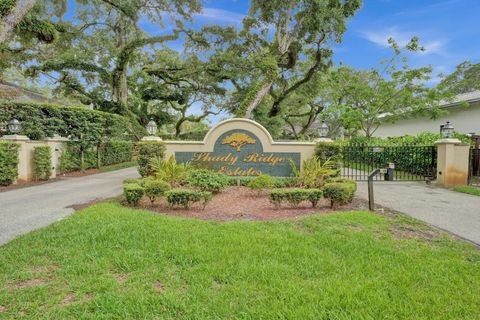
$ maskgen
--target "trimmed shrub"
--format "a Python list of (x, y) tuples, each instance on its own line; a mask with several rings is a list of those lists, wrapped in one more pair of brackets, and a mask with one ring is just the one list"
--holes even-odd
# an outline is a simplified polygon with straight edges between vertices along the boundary
[(16, 143), (12, 142), (6, 142), (0, 141), (0, 185), (4, 185), (4, 186), (12, 184), (18, 176), (19, 153), (20, 145)]
[(36, 180), (48, 180), (52, 173), (52, 152), (50, 146), (35, 146), (34, 149), (33, 156), (34, 172)]
[(127, 201), (129, 205), (137, 206), (144, 195), (144, 189), (141, 185), (133, 183), (129, 183), (131, 184), (125, 184), (124, 187), (124, 194)]
[(202, 191), (195, 191), (183, 189), (173, 189), (165, 193), (167, 201), (172, 207), (176, 205), (181, 206), (186, 209), (187, 209), (194, 203), (202, 201), (203, 209), (204, 209), (207, 203), (211, 200), (212, 196), (212, 192)]
[(169, 183), (166, 182), (158, 179), (152, 178), (145, 178), (142, 185), (144, 189), (145, 194), (150, 200), (152, 204), (154, 203), (155, 199), (160, 197), (164, 195), (166, 191), (170, 190), (171, 189)]
[(275, 188), (289, 188), (298, 187), (300, 184), (299, 178), (297, 177), (275, 177)]
[(101, 144), (99, 148), (100, 158), (100, 162), (101, 166), (105, 166), (127, 162), (131, 162), (132, 158), (133, 144), (129, 141), (112, 141), (105, 143)]
[(355, 180), (347, 178), (339, 177), (334, 177), (336, 178), (331, 178), (326, 181), (326, 183), (343, 183), (352, 184), (354, 187), (354, 191), (358, 190), (357, 189), (357, 184)]
[(233, 186), (247, 186), (249, 182), (255, 178), (256, 177), (250, 176), (229, 176), (227, 177), (228, 185)]
[(134, 124), (127, 118), (114, 114), (95, 110), (91, 110), (85, 107), (75, 107), (7, 101), (2, 101), (0, 104), (0, 123), (7, 122), (14, 117), (22, 122), (22, 129), (20, 134), (24, 134), (33, 140), (37, 140), (46, 137), (52, 137), (56, 134), (66, 137), (76, 138), (87, 144), (95, 143), (101, 140), (105, 136), (110, 138), (125, 139), (125, 132), (133, 133), (134, 131), (140, 136), (145, 133), (145, 129)]
[(331, 164), (331, 169), (337, 171), (335, 175), (339, 175), (342, 167), (343, 149), (342, 145), (338, 143), (330, 142), (317, 142), (315, 149), (315, 155), (321, 163), (325, 163), (328, 160)]
[(298, 206), (301, 202), (306, 201), (310, 201), (313, 207), (316, 207), (323, 194), (322, 190), (318, 189), (307, 189), (294, 188), (290, 189), (275, 189), (270, 192), (270, 201), (274, 204), (276, 208), (279, 208), (282, 202), (287, 202), (294, 206)]
[(157, 159), (161, 160), (164, 159), (165, 153), (165, 146), (163, 142), (142, 142), (144, 141), (136, 143), (136, 149), (138, 166), (138, 170), (141, 176), (144, 177), (151, 176), (155, 174), (154, 170), (151, 165), (152, 159)]
[(331, 208), (338, 208), (338, 206), (350, 203), (353, 199), (355, 192), (355, 185), (348, 183), (342, 183), (337, 182), (333, 183), (329, 183), (325, 184), (323, 191), (325, 197), (331, 201)]
[(142, 179), (134, 178), (126, 178), (128, 179), (124, 179), (123, 182), (124, 186), (126, 184), (140, 184), (141, 186), (142, 182)]
[(269, 189), (275, 186), (276, 184), (276, 180), (275, 178), (265, 174), (263, 174), (256, 177), (250, 181), (248, 182), (247, 187), (251, 189), (252, 190), (261, 191), (265, 189)]
[[(296, 177), (275, 177), (271, 176), (272, 179), (274, 179), (274, 185), (271, 187), (278, 188), (286, 188), (295, 187), (299, 186), (300, 183), (298, 178)], [(244, 177), (236, 176), (228, 176), (228, 185), (233, 186), (248, 186), (249, 183), (257, 177), (251, 176)]]
[(97, 155), (95, 150), (92, 148), (87, 149), (83, 151), (84, 160), (82, 169), (82, 163), (81, 159), (82, 153), (82, 145), (77, 142), (66, 142), (63, 144), (62, 153), (60, 159), (59, 172), (64, 173), (81, 170), (85, 170), (98, 167)]
[(226, 175), (221, 173), (216, 172), (208, 169), (190, 169), (186, 174), (186, 182), (191, 186), (199, 189), (202, 191), (208, 191), (213, 193), (217, 193), (228, 185), (228, 179)]

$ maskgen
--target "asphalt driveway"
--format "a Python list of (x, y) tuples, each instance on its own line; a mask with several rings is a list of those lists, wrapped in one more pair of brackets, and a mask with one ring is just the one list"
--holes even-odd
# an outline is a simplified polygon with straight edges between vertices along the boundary
[[(480, 197), (457, 192), (418, 182), (374, 182), (374, 187), (375, 203), (389, 208), (426, 222), (436, 227), (450, 232), (458, 236), (480, 245)], [(368, 199), (367, 183), (359, 183), (357, 195), (362, 198)]]
[(71, 214), (75, 210), (70, 206), (88, 203), (92, 201), (105, 199), (117, 196), (122, 193), (122, 181), (127, 178), (139, 177), (136, 168), (129, 168), (116, 171), (81, 177), (73, 177), (50, 183), (29, 187), (0, 192), (0, 245), (9, 241), (17, 236), (48, 225), (57, 221)]

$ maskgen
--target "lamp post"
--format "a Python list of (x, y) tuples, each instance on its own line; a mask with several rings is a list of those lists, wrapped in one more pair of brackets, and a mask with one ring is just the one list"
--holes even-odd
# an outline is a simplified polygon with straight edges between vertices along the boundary
[(453, 126), (448, 120), (444, 125), (441, 125), (440, 130), (441, 135), (447, 139), (450, 139), (452, 136), (454, 131), (454, 127)]

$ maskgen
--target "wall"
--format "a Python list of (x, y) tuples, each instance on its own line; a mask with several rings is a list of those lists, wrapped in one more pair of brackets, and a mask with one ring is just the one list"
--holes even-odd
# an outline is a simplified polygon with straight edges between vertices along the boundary
[(183, 152), (210, 153), (214, 151), (215, 142), (225, 133), (234, 130), (244, 130), (251, 133), (257, 137), (263, 148), (263, 153), (296, 153), (300, 154), (300, 159), (299, 164), (301, 165), (302, 161), (309, 158), (314, 154), (315, 142), (278, 142), (274, 141), (268, 131), (258, 123), (248, 119), (238, 118), (223, 121), (218, 124), (209, 131), (202, 142), (192, 141), (165, 141), (167, 158), (173, 155), (177, 152)]
[(447, 108), (448, 114), (439, 118), (440, 119), (432, 120), (427, 117), (421, 117), (414, 119), (408, 119), (399, 121), (393, 124), (386, 123), (380, 126), (374, 134), (375, 137), (384, 137), (402, 136), (407, 134), (412, 135), (416, 135), (422, 132), (428, 132), (439, 133), (440, 129), (440, 125), (444, 124), (446, 121), (450, 121), (458, 132), (463, 133), (471, 133), (473, 132), (480, 133), (480, 101), (465, 108), (457, 107), (459, 106)]
[(69, 139), (59, 137), (55, 138), (49, 138), (45, 140), (37, 141), (33, 141), (24, 136), (5, 136), (0, 139), (2, 140), (9, 141), (18, 143), (20, 146), (19, 154), (18, 177), (16, 182), (26, 182), (35, 180), (34, 174), (33, 159), (34, 147), (39, 146), (46, 145), (50, 146), (52, 154), (52, 174), (50, 178), (55, 178), (59, 167), (62, 148), (64, 142)]

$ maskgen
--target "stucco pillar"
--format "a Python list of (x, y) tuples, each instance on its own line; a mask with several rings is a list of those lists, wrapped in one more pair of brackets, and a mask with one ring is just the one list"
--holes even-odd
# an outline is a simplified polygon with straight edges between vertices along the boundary
[(160, 137), (156, 136), (146, 136), (142, 138), (141, 141), (152, 142), (159, 142), (163, 141)]
[(37, 146), (47, 145), (51, 148), (52, 156), (52, 173), (50, 178), (55, 178), (59, 164), (63, 143), (69, 139), (58, 136), (39, 141), (32, 141), (27, 136), (17, 135), (7, 135), (0, 138), (0, 140), (14, 142), (20, 144), (19, 154), (18, 175), (16, 183), (19, 181), (32, 181), (34, 178), (33, 155), (34, 149)]
[(460, 185), (466, 185), (468, 182), (469, 158), (469, 145), (462, 142), (456, 139), (443, 139), (435, 142), (438, 150), (437, 157), (437, 178), (436, 182), (438, 186), (449, 187)]

